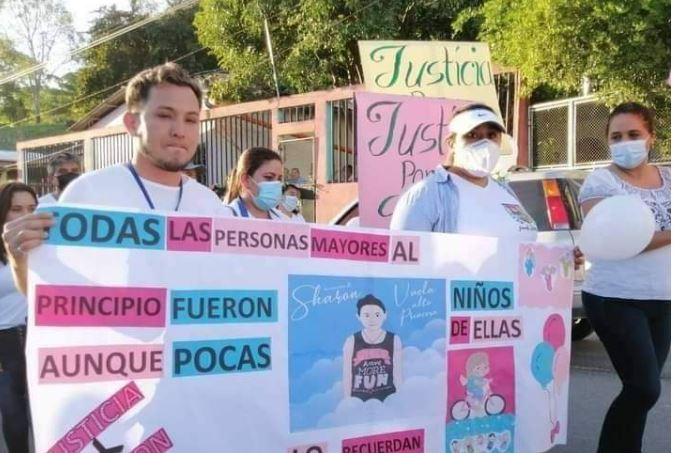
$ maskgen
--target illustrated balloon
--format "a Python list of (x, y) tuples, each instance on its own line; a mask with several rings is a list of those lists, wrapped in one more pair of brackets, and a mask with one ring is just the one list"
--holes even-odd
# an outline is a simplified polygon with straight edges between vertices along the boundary
[(540, 342), (535, 348), (532, 355), (531, 364), (531, 370), (534, 377), (541, 385), (544, 389), (553, 379), (553, 363), (555, 352), (552, 346), (546, 342)]
[(563, 318), (558, 314), (552, 314), (547, 319), (544, 326), (543, 333), (544, 340), (550, 344), (555, 351), (564, 344), (565, 338), (565, 330)]
[(560, 394), (562, 386), (567, 382), (569, 376), (571, 355), (567, 348), (562, 346), (556, 351), (553, 363), (553, 374), (555, 391)]
[(630, 258), (642, 252), (652, 238), (655, 230), (655, 220), (652, 212), (646, 204), (637, 195), (622, 195), (606, 198), (593, 207), (584, 220), (581, 229), (579, 241), (579, 247), (588, 260), (620, 260)]

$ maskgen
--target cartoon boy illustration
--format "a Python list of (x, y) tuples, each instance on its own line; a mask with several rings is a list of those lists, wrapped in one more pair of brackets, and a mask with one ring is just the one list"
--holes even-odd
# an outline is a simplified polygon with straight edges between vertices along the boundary
[(496, 450), (496, 441), (497, 443), (496, 434), (492, 432), (488, 434), (487, 449), (487, 451), (491, 453), (492, 452)]
[(486, 415), (485, 406), (485, 402), (491, 393), (491, 385), (492, 379), (487, 377), (490, 371), (489, 358), (487, 353), (482, 351), (471, 354), (466, 361), (466, 376), (462, 375), (459, 377), (461, 384), (466, 388), (466, 400), (470, 407), (470, 418), (480, 417)]
[(364, 328), (346, 338), (343, 348), (343, 378), (344, 398), (355, 397), (365, 401), (375, 398), (382, 401), (397, 390), (402, 382), (402, 347), (400, 337), (382, 328), (386, 318), (386, 308), (382, 301), (370, 294), (359, 300), (357, 304), (357, 317)]

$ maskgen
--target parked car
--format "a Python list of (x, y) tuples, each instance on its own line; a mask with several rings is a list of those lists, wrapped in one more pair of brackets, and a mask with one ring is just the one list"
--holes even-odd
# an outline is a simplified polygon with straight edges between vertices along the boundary
[[(537, 172), (526, 171), (509, 173), (506, 179), (528, 212), (536, 221), (538, 228), (538, 242), (575, 246), (582, 220), (582, 213), (577, 198), (579, 190), (588, 172), (580, 170), (550, 170)], [(581, 289), (586, 269), (578, 269), (575, 274), (575, 282), (572, 313), (572, 340), (577, 341), (589, 336), (593, 331), (590, 321), (585, 316), (581, 300)], [(358, 225), (358, 203), (356, 199), (343, 209), (330, 223), (336, 225)]]

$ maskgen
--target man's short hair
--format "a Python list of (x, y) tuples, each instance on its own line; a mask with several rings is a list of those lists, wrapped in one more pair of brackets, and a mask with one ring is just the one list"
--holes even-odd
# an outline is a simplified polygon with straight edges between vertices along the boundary
[(382, 301), (371, 294), (369, 294), (357, 301), (357, 314), (360, 315), (361, 310), (364, 306), (368, 305), (372, 305), (380, 307), (385, 314), (386, 312), (386, 308)]
[(49, 176), (53, 176), (58, 168), (63, 165), (67, 163), (75, 163), (80, 166), (80, 160), (78, 156), (72, 153), (68, 152), (59, 152), (50, 158), (47, 168)]
[(188, 72), (179, 65), (174, 63), (166, 63), (142, 71), (135, 75), (127, 84), (125, 97), (127, 109), (133, 111), (142, 106), (148, 99), (151, 88), (163, 83), (167, 83), (179, 86), (189, 87), (194, 93), (200, 106), (202, 101), (202, 91), (196, 80), (192, 78)]

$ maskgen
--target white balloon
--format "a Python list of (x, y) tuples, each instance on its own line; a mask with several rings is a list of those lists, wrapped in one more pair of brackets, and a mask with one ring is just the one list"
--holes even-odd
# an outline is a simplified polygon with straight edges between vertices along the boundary
[(585, 218), (580, 232), (579, 247), (588, 260), (620, 260), (633, 257), (641, 253), (652, 239), (655, 229), (655, 220), (652, 212), (646, 204), (636, 195), (621, 195), (606, 198), (593, 207)]

